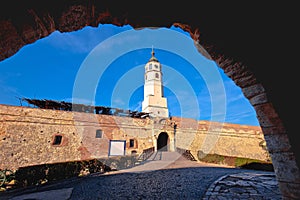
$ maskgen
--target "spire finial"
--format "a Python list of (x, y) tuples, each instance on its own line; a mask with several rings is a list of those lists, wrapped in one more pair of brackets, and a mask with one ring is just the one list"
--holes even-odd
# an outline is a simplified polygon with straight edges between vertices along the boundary
[(154, 54), (155, 55), (154, 49), (152, 44), (152, 51), (151, 52), (152, 56), (149, 61), (154, 61), (158, 62), (159, 61), (155, 58)]
[(155, 54), (154, 49), (152, 44), (152, 53), (151, 51), (152, 56), (153, 58)]

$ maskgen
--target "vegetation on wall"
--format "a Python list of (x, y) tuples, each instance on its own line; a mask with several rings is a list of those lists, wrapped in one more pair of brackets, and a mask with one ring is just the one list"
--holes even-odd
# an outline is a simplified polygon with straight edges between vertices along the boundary
[(85, 176), (94, 173), (104, 173), (109, 171), (118, 170), (131, 167), (135, 165), (137, 158), (136, 156), (116, 156), (107, 158), (99, 159), (95, 159), (76, 161), (46, 164), (37, 165), (22, 167), (18, 168), (14, 173), (13, 185), (10, 183), (6, 183), (6, 185), (3, 185), (2, 191), (4, 191), (8, 188), (12, 189), (17, 188), (24, 188), (30, 186), (36, 186), (57, 181), (72, 178)]
[(248, 169), (261, 170), (270, 171), (274, 171), (272, 163), (270, 162), (263, 161), (254, 159), (238, 157), (233, 157), (215, 154), (206, 154), (200, 150), (199, 149), (197, 156), (198, 156), (198, 160), (201, 161), (209, 163), (221, 164), (226, 165), (243, 168)]

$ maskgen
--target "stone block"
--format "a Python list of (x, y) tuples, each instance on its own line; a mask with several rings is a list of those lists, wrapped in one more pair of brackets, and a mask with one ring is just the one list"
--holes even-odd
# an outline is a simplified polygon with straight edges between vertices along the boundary
[(283, 126), (282, 123), (282, 122), (279, 117), (272, 105), (271, 103), (265, 103), (267, 104), (262, 104), (254, 106), (255, 110), (256, 110), (257, 116), (258, 119), (262, 128), (267, 127), (272, 127)]
[(266, 127), (262, 127), (263, 134), (266, 136), (266, 135), (273, 134), (286, 134), (286, 131), (283, 125), (284, 124), (279, 124), (276, 126)]
[(288, 136), (285, 134), (268, 134), (264, 136), (265, 139), (267, 144), (267, 148), (270, 153), (282, 152), (286, 152), (291, 150), (291, 145), (290, 145)]
[(252, 85), (248, 87), (242, 88), (243, 93), (245, 96), (245, 97), (249, 99), (260, 94), (264, 93), (265, 91), (265, 90), (261, 84), (254, 84), (256, 85)]
[(288, 182), (299, 183), (300, 185), (300, 173), (295, 158), (295, 154), (294, 156), (293, 152), (279, 152), (275, 153), (271, 153), (272, 162), (273, 164), (277, 179), (282, 182)]
[(267, 103), (268, 101), (266, 93), (260, 93), (262, 94), (258, 94), (250, 98), (249, 100), (252, 106), (258, 105), (261, 104)]
[(279, 180), (278, 182), (279, 184), (279, 188), (282, 195), (283, 200), (289, 200), (296, 199), (294, 200), (300, 199), (300, 183), (298, 183), (284, 182)]

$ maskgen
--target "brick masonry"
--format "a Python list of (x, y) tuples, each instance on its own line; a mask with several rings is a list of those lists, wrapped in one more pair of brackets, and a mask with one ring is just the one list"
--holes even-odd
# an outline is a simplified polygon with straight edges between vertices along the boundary
[[(79, 160), (95, 158), (103, 158), (108, 157), (110, 140), (126, 140), (126, 154), (130, 155), (134, 151), (140, 154), (143, 150), (157, 145), (157, 139), (160, 133), (165, 132), (169, 135), (168, 144), (169, 151), (174, 151), (176, 147), (190, 150), (196, 159), (198, 150), (205, 152), (228, 156), (241, 157), (263, 160), (268, 160), (268, 153), (263, 145), (265, 141), (260, 127), (252, 126), (246, 126), (234, 124), (226, 124), (175, 117), (171, 119), (144, 119), (106, 115), (98, 115), (90, 113), (75, 112), (33, 108), (17, 106), (0, 105), (0, 146), (1, 150), (0, 155), (0, 169), (6, 168), (15, 169), (23, 166)], [(60, 145), (54, 145), (55, 137), (62, 137)], [(96, 137), (96, 130), (102, 130), (102, 138)], [(129, 146), (130, 140), (134, 140), (134, 146)]]

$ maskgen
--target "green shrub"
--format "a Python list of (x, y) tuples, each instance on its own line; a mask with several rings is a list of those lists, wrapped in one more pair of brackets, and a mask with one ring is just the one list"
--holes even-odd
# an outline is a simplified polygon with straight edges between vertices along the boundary
[(44, 182), (51, 181), (60, 180), (79, 176), (82, 171), (87, 169), (90, 173), (110, 171), (110, 168), (106, 166), (100, 161), (96, 159), (90, 159), (92, 160), (76, 161), (67, 162), (59, 163), (45, 164), (32, 166), (22, 167), (17, 170), (15, 174), (16, 184), (17, 187), (25, 187), (40, 184)]
[(47, 169), (46, 165), (35, 165), (37, 166), (33, 166), (23, 167), (19, 168), (15, 173), (15, 177), (17, 186), (22, 187), (23, 187), (40, 184), (40, 183), (46, 179), (46, 173)]

